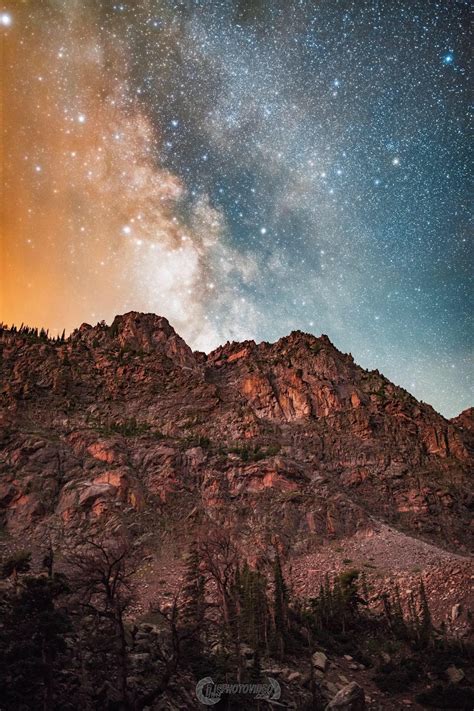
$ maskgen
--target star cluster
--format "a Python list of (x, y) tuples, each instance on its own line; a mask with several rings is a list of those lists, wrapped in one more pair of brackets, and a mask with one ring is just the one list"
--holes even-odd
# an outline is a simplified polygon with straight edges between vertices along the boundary
[(0, 33), (5, 59), (5, 174), (3, 319), (48, 326), (52, 330), (106, 318), (132, 308), (165, 314), (192, 346), (207, 350), (228, 339), (273, 340), (295, 328), (329, 335), (339, 348), (351, 352), (364, 367), (375, 367), (450, 417), (469, 404), (471, 284), (469, 280), (467, 123), (468, 119), (468, 2), (428, 0), (294, 0), (137, 0), (85, 0), (27, 1), (0, 7)]

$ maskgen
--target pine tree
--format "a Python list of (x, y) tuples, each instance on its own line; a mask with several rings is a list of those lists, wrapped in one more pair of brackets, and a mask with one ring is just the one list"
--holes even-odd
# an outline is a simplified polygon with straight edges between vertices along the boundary
[(238, 608), (240, 612), (242, 636), (245, 641), (255, 649), (267, 649), (268, 645), (268, 635), (269, 615), (266, 591), (266, 581), (265, 576), (258, 571), (250, 569), (246, 562), (239, 577), (238, 594), (239, 603)]
[(196, 639), (200, 636), (200, 630), (204, 621), (205, 593), (205, 581), (200, 569), (200, 558), (197, 543), (192, 543), (186, 559), (186, 565), (183, 592), (183, 597), (182, 620), (185, 625), (196, 629)]
[(70, 619), (55, 601), (68, 590), (63, 576), (55, 576), (51, 578), (26, 576), (23, 581), (19, 593), (3, 600), (4, 623), (0, 629), (0, 666), (2, 670), (0, 681), (0, 696), (6, 709), (23, 709), (42, 708), (46, 711), (59, 707), (56, 697), (60, 683), (58, 660), (67, 650), (63, 635), (71, 629)]
[(410, 636), (416, 639), (419, 637), (420, 625), (420, 621), (417, 609), (415, 596), (412, 591), (408, 597), (407, 603), (408, 611), (408, 624), (410, 631)]
[(254, 656), (252, 666), (250, 670), (250, 679), (252, 682), (256, 682), (260, 681), (261, 677), (261, 663), (260, 654), (258, 648), (256, 648)]
[(50, 539), (48, 546), (48, 548), (43, 558), (42, 565), (47, 570), (49, 579), (53, 577), (54, 567), (54, 552), (51, 541)]
[(286, 585), (284, 579), (279, 556), (277, 554), (275, 559), (274, 568), (274, 620), (275, 648), (276, 654), (282, 659), (285, 649), (285, 641), (288, 624), (288, 601)]
[(365, 572), (363, 571), (360, 578), (361, 590), (365, 604), (368, 604), (369, 600), (369, 595), (370, 591)]
[(428, 646), (431, 640), (432, 634), (432, 622), (427, 595), (423, 581), (421, 579), (420, 586), (420, 643), (424, 646)]

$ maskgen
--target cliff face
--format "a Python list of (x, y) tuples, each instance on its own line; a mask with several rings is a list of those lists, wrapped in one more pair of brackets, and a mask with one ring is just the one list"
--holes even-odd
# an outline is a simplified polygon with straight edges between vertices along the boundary
[(274, 544), (289, 556), (313, 551), (324, 541), (370, 531), (380, 523), (463, 550), (470, 546), (472, 498), (469, 476), (472, 410), (450, 422), (375, 371), (367, 372), (355, 364), (351, 356), (340, 353), (327, 338), (295, 332), (273, 344), (229, 343), (208, 355), (192, 352), (164, 318), (133, 312), (116, 318), (112, 325), (82, 326), (63, 343), (3, 329), (0, 338), (2, 353), (1, 465), (0, 500), (5, 528), (13, 534), (36, 531), (52, 524), (74, 529), (98, 526), (146, 528), (151, 517), (155, 531), (171, 527), (184, 542), (193, 526), (212, 518), (235, 530), (256, 559)]

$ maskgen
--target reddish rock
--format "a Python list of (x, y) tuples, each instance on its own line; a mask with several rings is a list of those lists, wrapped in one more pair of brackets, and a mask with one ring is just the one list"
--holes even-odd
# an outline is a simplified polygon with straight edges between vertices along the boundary
[(133, 312), (117, 317), (112, 324), (82, 325), (63, 344), (4, 329), (0, 332), (3, 386), (0, 413), (1, 472), (0, 503), (3, 523), (11, 534), (34, 536), (62, 521), (68, 531), (95, 526), (131, 526), (157, 541), (161, 536), (181, 550), (193, 533), (193, 527), (213, 523), (232, 529), (240, 546), (255, 557), (270, 555), (276, 543), (290, 560), (313, 554), (329, 542), (343, 546), (356, 535), (368, 545), (375, 545), (373, 532), (385, 524), (463, 554), (471, 547), (472, 535), (472, 409), (449, 421), (376, 372), (358, 368), (351, 356), (338, 351), (327, 337), (295, 332), (275, 343), (228, 343), (208, 355), (192, 352), (163, 317)]

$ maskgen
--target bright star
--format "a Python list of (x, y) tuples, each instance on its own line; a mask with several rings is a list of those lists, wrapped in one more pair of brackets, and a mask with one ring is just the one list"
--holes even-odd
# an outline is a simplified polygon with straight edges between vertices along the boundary
[(8, 13), (4, 12), (0, 14), (0, 25), (7, 27), (11, 26), (12, 22), (12, 16)]
[(446, 65), (452, 64), (454, 60), (454, 55), (451, 53), (447, 53), (443, 58), (443, 63)]
[(392, 161), (392, 165), (395, 166), (399, 166), (400, 164), (400, 159), (399, 157), (395, 157)]

